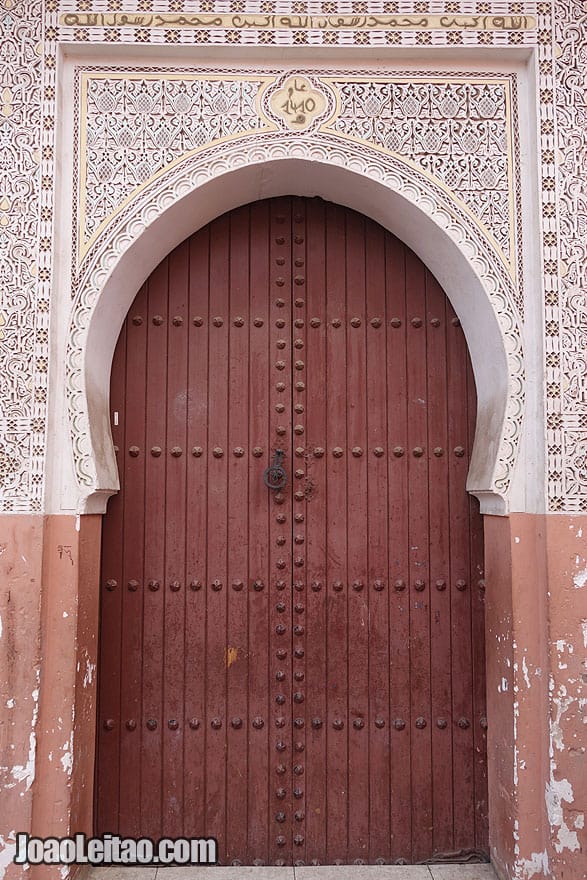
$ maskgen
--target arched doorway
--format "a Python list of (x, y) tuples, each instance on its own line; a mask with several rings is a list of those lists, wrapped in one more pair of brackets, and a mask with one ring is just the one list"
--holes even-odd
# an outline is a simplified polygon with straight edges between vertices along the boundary
[[(162, 262), (137, 295), (119, 338), (112, 369), (111, 412), (122, 487), (104, 519), (96, 831), (151, 836), (216, 836), (222, 863), (331, 863), (416, 861), (487, 848), (482, 528), (477, 502), (464, 491), (476, 419), (474, 384), (463, 332), (443, 292), (419, 259), (388, 232), (355, 212), (316, 199), (289, 198), (254, 203), (222, 216), (187, 240)], [(268, 489), (263, 472), (274, 462), (285, 466), (287, 485)]]

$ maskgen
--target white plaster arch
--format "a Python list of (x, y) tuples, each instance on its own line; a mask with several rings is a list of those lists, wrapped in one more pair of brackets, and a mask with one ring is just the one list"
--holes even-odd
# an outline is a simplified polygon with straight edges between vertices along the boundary
[(322, 133), (303, 138), (271, 133), (246, 146), (238, 142), (210, 148), (181, 162), (146, 188), (113, 219), (86, 257), (73, 305), (66, 361), (69, 431), (79, 492), (76, 506), (79, 512), (104, 512), (108, 498), (120, 487), (110, 429), (108, 398), (111, 360), (122, 322), (141, 284), (164, 257), (185, 238), (224, 212), (257, 199), (289, 194), (319, 196), (357, 210), (381, 224), (412, 248), (439, 280), (461, 321), (470, 351), (478, 394), (477, 428), (467, 486), (480, 500), (483, 513), (508, 513), (508, 493), (520, 441), (524, 404), (524, 362), (519, 321), (513, 298), (513, 284), (491, 242), (451, 194), (395, 156), (385, 157), (363, 145), (344, 144)]

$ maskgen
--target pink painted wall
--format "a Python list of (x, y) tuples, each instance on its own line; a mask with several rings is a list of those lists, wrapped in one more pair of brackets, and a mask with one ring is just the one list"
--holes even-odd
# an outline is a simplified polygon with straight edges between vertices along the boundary
[[(14, 848), (12, 832), (25, 831), (37, 836), (67, 836), (78, 831), (91, 832), (95, 723), (96, 644), (98, 625), (98, 587), (101, 516), (31, 517), (3, 517), (0, 527), (7, 538), (0, 560), (2, 583), (0, 611), (4, 627), (0, 644), (0, 668), (8, 670), (8, 684), (2, 683), (1, 724), (2, 767), (6, 766), (0, 815), (0, 876), (7, 880), (23, 876), (23, 867), (11, 864)], [(26, 876), (63, 878), (59, 867), (32, 867)]]
[(37, 755), (38, 717), (41, 658), (41, 605), (43, 516), (6, 516), (0, 516), (0, 814), (0, 876), (15, 877), (20, 875), (11, 865), (14, 847), (12, 832), (31, 828)]
[(486, 517), (486, 611), (490, 832), (491, 856), (502, 877), (530, 880), (534, 877), (551, 877), (557, 880), (583, 880), (587, 875), (587, 840), (584, 826), (587, 809), (587, 781), (585, 708), (586, 636), (582, 621), (587, 625), (587, 574), (587, 517), (513, 515), (508, 518)]
[(587, 709), (587, 516), (548, 516), (546, 520), (547, 550), (546, 571), (549, 594), (548, 607), (549, 649), (550, 731), (548, 773), (545, 796), (550, 832), (549, 862), (552, 866), (554, 876), (563, 880), (587, 877)]
[[(546, 876), (560, 880), (583, 880), (587, 875), (585, 824), (587, 790), (585, 705), (587, 620), (587, 517), (514, 515), (508, 518), (486, 517), (486, 609), (491, 853), (496, 868), (502, 877), (523, 880)], [(97, 515), (82, 517), (7, 516), (0, 518), (0, 670), (0, 764), (2, 775), (0, 822), (0, 879), (23, 877), (23, 869), (12, 864), (11, 831), (28, 831), (36, 835), (68, 835), (92, 829), (92, 818), (100, 541), (101, 517)], [(28, 877), (62, 880), (60, 867), (30, 869)]]

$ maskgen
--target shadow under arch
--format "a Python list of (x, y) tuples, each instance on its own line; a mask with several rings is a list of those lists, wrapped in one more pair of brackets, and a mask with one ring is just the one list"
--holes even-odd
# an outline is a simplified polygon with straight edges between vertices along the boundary
[(478, 407), (475, 440), (467, 484), (468, 490), (480, 499), (482, 513), (507, 514), (508, 491), (521, 431), (524, 391), (521, 335), (511, 289), (499, 254), (474, 221), (451, 209), (450, 193), (442, 201), (433, 182), (403, 165), (398, 157), (373, 158), (363, 146), (359, 150), (347, 143), (325, 150), (320, 142), (320, 158), (308, 158), (308, 143), (302, 155), (296, 156), (291, 141), (283, 145), (281, 157), (257, 145), (244, 160), (241, 144), (240, 159), (231, 163), (230, 146), (225, 145), (219, 169), (212, 162), (203, 167), (202, 154), (181, 165), (144, 190), (104, 232), (88, 256), (74, 304), (67, 358), (69, 423), (79, 490), (78, 511), (82, 513), (104, 513), (108, 498), (119, 489), (117, 468), (110, 429), (109, 388), (112, 357), (122, 323), (139, 287), (164, 257), (186, 238), (219, 215), (248, 202), (283, 195), (317, 196), (356, 210), (381, 224), (411, 248), (434, 274), (448, 296), (462, 324), (471, 357), (477, 389)]

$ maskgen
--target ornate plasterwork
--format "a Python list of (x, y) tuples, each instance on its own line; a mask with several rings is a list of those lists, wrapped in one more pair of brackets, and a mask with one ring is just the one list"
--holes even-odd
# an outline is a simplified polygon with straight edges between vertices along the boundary
[(215, 142), (266, 129), (268, 124), (258, 114), (257, 100), (260, 87), (267, 82), (267, 77), (251, 76), (232, 77), (223, 73), (209, 76), (169, 74), (123, 74), (96, 72), (82, 75), (80, 85), (81, 125), (75, 139), (80, 145), (78, 228), (79, 256), (83, 256), (110, 217), (149, 180), (183, 156)]
[[(550, 510), (587, 511), (587, 183), (585, 172), (587, 165), (587, 13), (583, 1), (556, 2), (555, 50), (554, 71), (548, 55), (541, 64), (543, 235), (545, 273), (547, 281), (545, 326), (546, 330), (547, 429), (549, 461)], [(552, 192), (555, 172), (557, 175), (555, 200)], [(555, 146), (558, 153), (558, 166), (555, 171)]]
[(536, 41), (537, 3), (475, 0), (364, 0), (199, 0), (169, 0), (168, 4), (150, 0), (107, 0), (106, 5), (98, 0), (62, 0), (52, 22), (63, 39), (84, 42), (127, 42), (180, 44), (312, 46), (378, 46), (534, 45)]
[[(515, 279), (516, 273), (516, 237), (521, 243), (521, 231), (515, 227), (515, 199), (520, 192), (512, 126), (516, 126), (515, 77), (465, 74), (421, 77), (411, 74), (384, 76), (342, 74), (336, 77), (308, 73), (252, 75), (211, 72), (83, 71), (80, 78), (79, 191), (78, 256), (81, 261), (110, 218), (152, 178), (190, 153), (216, 142), (283, 128), (300, 133), (319, 129), (403, 157), (459, 198), (493, 241)], [(521, 283), (516, 290), (516, 307), (523, 313)]]
[(521, 334), (517, 317), (511, 277), (496, 255), (494, 247), (445, 189), (418, 172), (406, 175), (406, 166), (398, 157), (385, 155), (371, 147), (343, 142), (333, 133), (317, 132), (300, 139), (288, 133), (267, 132), (258, 134), (254, 145), (248, 145), (245, 152), (238, 140), (210, 147), (206, 150), (190, 155), (163, 175), (157, 177), (115, 216), (90, 251), (84, 265), (74, 306), (67, 360), (69, 407), (76, 471), (80, 484), (90, 489), (99, 488), (89, 430), (82, 363), (90, 316), (108, 275), (126, 250), (157, 217), (188, 193), (210, 180), (239, 166), (288, 158), (338, 165), (380, 182), (415, 204), (445, 230), (463, 251), (483, 282), (498, 319), (508, 357), (509, 392), (504, 431), (491, 486), (483, 488), (500, 496), (507, 493), (520, 436), (524, 398), (523, 360)]
[[(2, 67), (0, 121), (0, 494), (2, 510), (18, 512), (40, 510), (42, 494), (42, 467), (44, 446), (48, 356), (48, 296), (50, 237), (46, 237), (50, 218), (53, 179), (41, 175), (41, 125), (41, 57), (38, 49), (41, 36), (41, 3), (27, 0), (0, 9), (0, 63)], [(39, 221), (44, 228), (39, 248)]]
[[(373, 143), (380, 147), (408, 158), (425, 172), (440, 180), (467, 205), (469, 209), (488, 231), (508, 261), (512, 260), (512, 275), (515, 263), (514, 192), (515, 161), (513, 148), (510, 82), (506, 79), (469, 79), (465, 81), (440, 79), (428, 81), (413, 76), (395, 81), (385, 78), (347, 80), (339, 79), (333, 82), (339, 97), (339, 112), (329, 128), (345, 136)], [(523, 311), (521, 296), (516, 305)]]
[[(513, 180), (515, 171), (512, 130), (512, 83), (509, 77), (429, 74), (428, 78), (406, 73), (389, 76), (319, 72), (269, 72), (259, 76), (229, 71), (112, 71), (84, 69), (80, 76), (79, 170), (79, 277), (75, 277), (73, 291), (80, 291), (74, 312), (68, 361), (68, 381), (76, 473), (81, 485), (96, 487), (81, 371), (86, 334), (77, 322), (78, 312), (86, 319), (94, 304), (87, 289), (99, 290), (88, 271), (109, 271), (123, 252), (104, 245), (123, 224), (118, 240), (130, 243), (125, 223), (143, 226), (140, 205), (153, 218), (154, 193), (162, 187), (167, 205), (178, 198), (175, 188), (196, 169), (208, 179), (230, 170), (230, 163), (250, 163), (261, 148), (267, 161), (292, 153), (333, 163), (345, 155), (352, 168), (375, 176), (397, 192), (410, 192), (410, 198), (433, 216), (443, 210), (460, 231), (454, 236), (464, 251), (476, 240), (476, 254), (485, 254), (484, 262), (476, 267), (489, 292), (507, 341), (510, 378), (509, 420), (492, 485), (483, 488), (501, 495), (507, 492), (518, 444), (523, 406), (523, 365), (519, 319), (523, 305), (513, 269), (515, 249)], [(286, 138), (273, 144), (267, 135), (282, 131)], [(217, 160), (216, 143), (224, 148)]]

